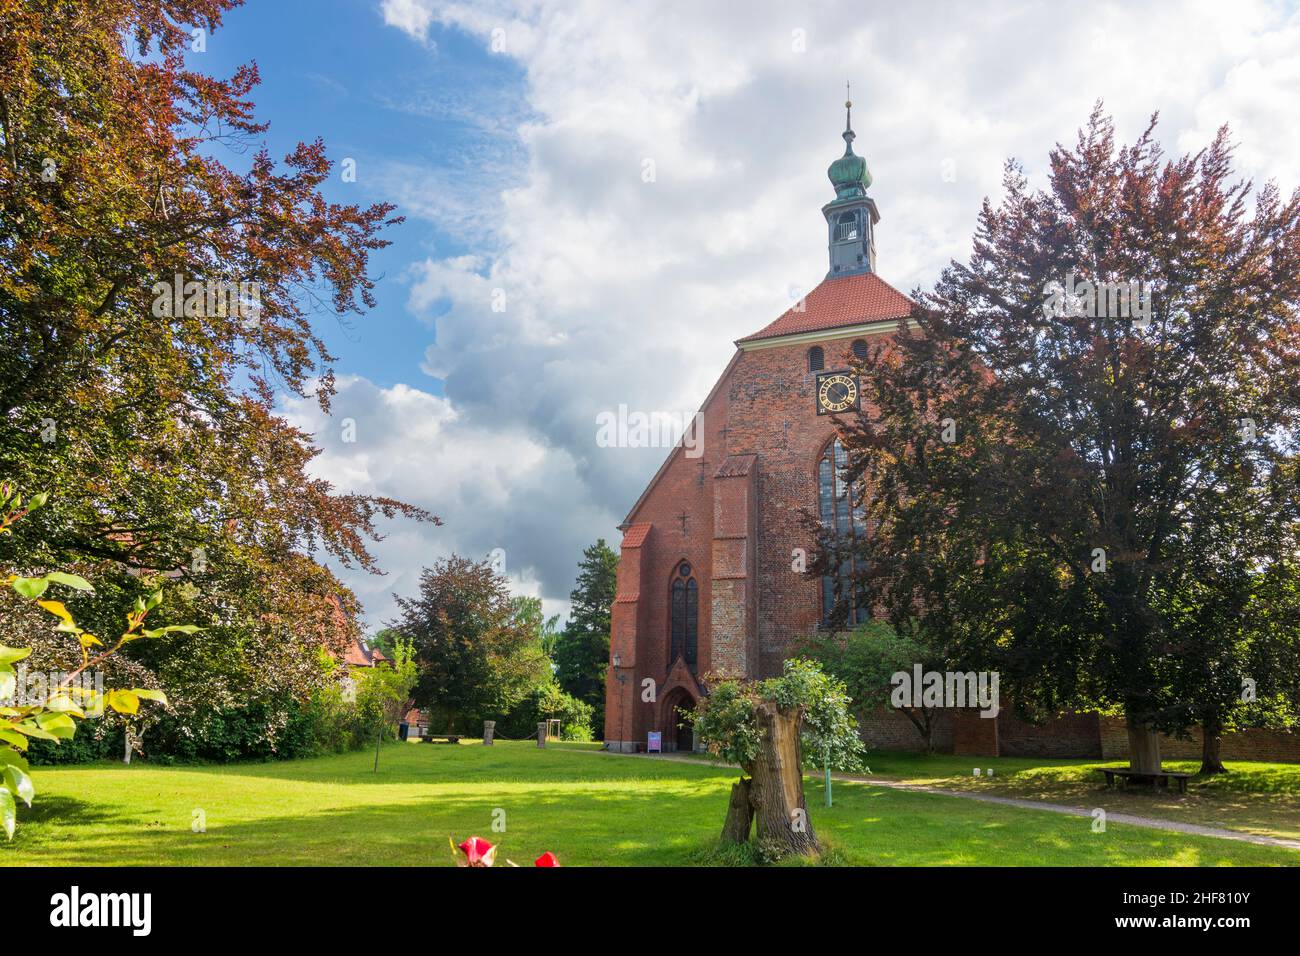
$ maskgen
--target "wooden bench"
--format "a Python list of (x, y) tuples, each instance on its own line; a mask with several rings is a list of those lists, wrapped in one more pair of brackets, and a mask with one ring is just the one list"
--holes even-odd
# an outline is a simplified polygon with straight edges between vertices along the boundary
[(463, 735), (455, 734), (426, 734), (423, 739), (427, 743), (443, 742), (451, 744), (457, 744)]
[(1097, 772), (1102, 773), (1105, 777), (1107, 787), (1114, 787), (1116, 783), (1116, 778), (1120, 778), (1127, 786), (1127, 782), (1133, 781), (1152, 786), (1159, 786), (1167, 789), (1171, 780), (1176, 782), (1179, 792), (1184, 795), (1187, 791), (1187, 782), (1194, 774), (1187, 773), (1162, 771), (1154, 773), (1140, 772), (1125, 768), (1097, 768)]

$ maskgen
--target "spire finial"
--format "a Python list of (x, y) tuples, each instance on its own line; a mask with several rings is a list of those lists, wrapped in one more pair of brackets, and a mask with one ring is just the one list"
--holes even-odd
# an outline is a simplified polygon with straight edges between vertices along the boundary
[(846, 114), (846, 127), (842, 136), (846, 143), (846, 147), (845, 156), (853, 155), (852, 150), (852, 142), (856, 138), (851, 125), (851, 112), (852, 102), (850, 96), (850, 84), (846, 80), (846, 98), (845, 102)]

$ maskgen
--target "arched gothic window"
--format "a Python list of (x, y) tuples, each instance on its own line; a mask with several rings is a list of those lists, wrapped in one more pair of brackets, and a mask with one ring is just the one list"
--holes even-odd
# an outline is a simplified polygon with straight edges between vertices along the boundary
[(837, 437), (826, 449), (818, 465), (818, 481), (819, 513), (823, 527), (833, 534), (837, 545), (845, 551), (834, 573), (822, 576), (822, 621), (827, 625), (836, 615), (837, 603), (842, 602), (841, 610), (847, 609), (847, 623), (854, 625), (869, 620), (869, 610), (860, 586), (855, 581), (855, 571), (857, 566), (856, 543), (865, 536), (866, 525), (862, 501), (857, 489), (844, 480), (843, 474), (848, 464), (846, 451)]
[(696, 670), (698, 653), (697, 627), (698, 623), (698, 587), (689, 562), (681, 561), (674, 572), (671, 587), (671, 609), (670, 620), (671, 634), (669, 663), (670, 667), (681, 657), (693, 674)]
[(819, 346), (814, 346), (808, 350), (808, 370), (811, 372), (816, 372), (824, 369), (824, 354), (823, 349)]
[(869, 357), (869, 348), (867, 342), (861, 338), (853, 341), (851, 348), (852, 353), (857, 360), (864, 361)]

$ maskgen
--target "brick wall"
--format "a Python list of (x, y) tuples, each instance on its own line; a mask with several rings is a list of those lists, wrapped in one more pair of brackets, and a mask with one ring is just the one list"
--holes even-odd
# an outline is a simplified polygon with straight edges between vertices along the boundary
[(1047, 757), (1054, 758), (1086, 757), (1099, 758), (1103, 756), (1099, 717), (1095, 714), (1066, 714), (1037, 725), (1016, 718), (1010, 711), (1004, 710), (998, 716), (999, 754), (1003, 756)]
[[(1252, 760), (1276, 762), (1300, 762), (1300, 734), (1251, 728), (1241, 733), (1225, 734), (1222, 739), (1221, 756), (1223, 760)], [(1126, 724), (1121, 718), (1100, 718), (1100, 727), (1102, 758), (1109, 760), (1128, 760), (1128, 744)], [(1202, 740), (1200, 729), (1192, 729), (1190, 739), (1180, 739), (1161, 734), (1161, 759), (1180, 760), (1200, 760)]]
[[(887, 751), (924, 752), (925, 748), (921, 734), (905, 715), (894, 709), (882, 706), (870, 713), (859, 716), (859, 732), (868, 750)], [(951, 753), (953, 744), (953, 731), (951, 715), (945, 711), (936, 715), (933, 736), (934, 749), (936, 753)]]
[(978, 710), (964, 708), (953, 711), (953, 754), (980, 756), (999, 756), (999, 719), (995, 717), (983, 717)]

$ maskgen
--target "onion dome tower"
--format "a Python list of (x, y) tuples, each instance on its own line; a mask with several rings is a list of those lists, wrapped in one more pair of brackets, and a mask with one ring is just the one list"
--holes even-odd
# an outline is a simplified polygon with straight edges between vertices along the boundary
[(851, 125), (851, 100), (846, 98), (846, 127), (842, 136), (846, 143), (844, 155), (832, 162), (827, 175), (837, 195), (821, 209), (828, 225), (829, 270), (826, 279), (872, 272), (876, 269), (874, 228), (880, 217), (875, 202), (866, 193), (872, 182), (865, 158), (854, 154), (853, 143), (856, 137)]

